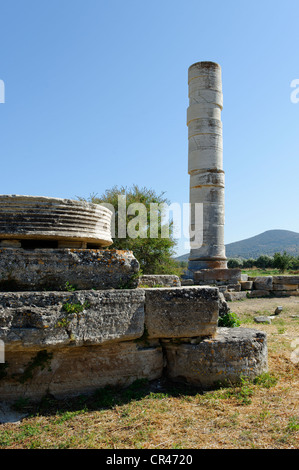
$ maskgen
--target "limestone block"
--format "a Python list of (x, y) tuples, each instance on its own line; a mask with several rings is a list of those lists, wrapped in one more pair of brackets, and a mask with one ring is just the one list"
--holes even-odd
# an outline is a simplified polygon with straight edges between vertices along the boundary
[(293, 291), (287, 290), (276, 290), (272, 293), (277, 297), (284, 297), (295, 296), (299, 296), (299, 290), (291, 290)]
[(218, 321), (219, 307), (219, 293), (217, 288), (211, 287), (183, 287), (181, 288), (168, 288), (144, 289), (145, 293), (145, 330), (149, 338), (169, 338), (192, 337), (213, 335), (216, 331)]
[(141, 287), (144, 286), (153, 287), (157, 286), (162, 287), (180, 287), (181, 285), (181, 281), (179, 277), (175, 275), (142, 275), (139, 279), (139, 284), (137, 284)]
[[(163, 356), (161, 346), (153, 342), (145, 346), (134, 342), (116, 343), (112, 346), (97, 346), (69, 347), (53, 349), (47, 348), (40, 350), (12, 351), (7, 352), (6, 357), (8, 367), (4, 370), (6, 374), (0, 381), (0, 395), (2, 400), (9, 401), (27, 397), (33, 400), (42, 398), (47, 392), (57, 398), (61, 398), (94, 392), (98, 389), (108, 386), (128, 386), (134, 381), (142, 378), (152, 380), (161, 377), (163, 369)], [(27, 373), (30, 363), (37, 366), (31, 368), (32, 377)]]
[(262, 323), (271, 324), (271, 318), (268, 316), (257, 316), (253, 318), (256, 323)]
[(243, 300), (247, 298), (247, 292), (243, 291), (239, 291), (241, 292), (224, 292), (224, 294), (226, 301), (234, 301)]
[(251, 290), (253, 287), (253, 281), (243, 281), (241, 280), (240, 282), (241, 286), (241, 290)]
[(247, 292), (247, 297), (250, 298), (268, 297), (272, 294), (271, 293), (269, 290), (264, 290), (258, 289), (260, 290), (253, 290), (249, 292)]
[(253, 288), (257, 290), (272, 290), (273, 285), (272, 280), (272, 276), (257, 276), (253, 284)]
[(180, 381), (186, 381), (203, 389), (209, 389), (220, 383), (236, 383), (240, 382), (242, 376), (253, 378), (268, 370), (267, 358), (267, 338), (265, 333), (246, 328), (217, 328), (217, 335), (213, 338), (203, 340), (196, 344), (176, 344), (172, 342), (162, 343), (166, 354), (167, 362), (166, 374), (170, 379)]
[(19, 240), (26, 239), (53, 240), (64, 240), (83, 241), (101, 246), (108, 246), (112, 244), (111, 233), (111, 226), (112, 212), (105, 207), (97, 204), (93, 204), (82, 201), (75, 201), (66, 199), (30, 196), (10, 195), (0, 195), (0, 239), (5, 239), (10, 238)]
[(299, 285), (299, 276), (293, 275), (295, 276), (284, 275), (286, 276), (280, 275), (282, 276), (273, 276), (273, 285), (278, 284), (284, 284), (291, 285), (291, 284), (295, 285)]
[(23, 350), (27, 348), (61, 347), (67, 345), (74, 346), (100, 344), (138, 339), (144, 334), (144, 291), (140, 289), (133, 290), (88, 291), (68, 292), (30, 292), (2, 293), (0, 299), (0, 339), (5, 343), (5, 351), (16, 350)]
[(109, 289), (113, 288), (136, 287), (138, 282), (137, 275), (139, 268), (139, 264), (132, 252), (120, 250), (76, 249), (40, 249), (30, 250), (1, 248), (0, 253), (0, 291), (7, 291), (64, 290), (67, 282), (77, 289)]
[(247, 274), (241, 274), (241, 281), (248, 281), (249, 279)]
[[(240, 292), (241, 290), (241, 285), (238, 283), (234, 284), (227, 284), (227, 291), (230, 292)], [(222, 286), (225, 281), (217, 281), (220, 282)]]
[(228, 269), (202, 269), (204, 270), (194, 272), (194, 280), (197, 281), (208, 281), (213, 280), (224, 281), (228, 281), (231, 283), (236, 283), (240, 281), (241, 277), (241, 270), (237, 268), (232, 268)]
[(224, 293), (220, 292), (219, 293), (219, 317), (221, 317), (225, 315), (230, 312), (230, 309), (228, 304), (225, 298)]
[(273, 291), (281, 291), (279, 290), (293, 291), (297, 289), (298, 289), (298, 285), (294, 284), (275, 284), (277, 283), (273, 284)]
[(193, 286), (194, 284), (194, 280), (192, 279), (186, 279), (182, 278), (181, 281), (181, 286)]

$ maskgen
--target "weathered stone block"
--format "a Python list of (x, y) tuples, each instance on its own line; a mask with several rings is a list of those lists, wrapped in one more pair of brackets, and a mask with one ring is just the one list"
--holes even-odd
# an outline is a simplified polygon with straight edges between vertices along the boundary
[(108, 246), (112, 244), (111, 233), (111, 227), (112, 212), (104, 206), (83, 201), (55, 198), (34, 196), (12, 195), (0, 195), (0, 239), (31, 240), (59, 240), (82, 241), (100, 246)]
[(174, 338), (187, 337), (206, 336), (215, 334), (217, 326), (219, 311), (219, 292), (217, 288), (213, 287), (184, 287), (182, 288), (166, 288), (144, 289), (145, 295), (145, 328), (149, 338)]
[(40, 351), (39, 357), (37, 350), (9, 351), (6, 355), (7, 367), (5, 371), (5, 375), (0, 382), (0, 395), (2, 400), (9, 401), (28, 397), (33, 400), (39, 399), (48, 392), (58, 398), (93, 392), (100, 388), (107, 386), (127, 386), (137, 379), (145, 378), (151, 380), (161, 377), (163, 369), (163, 357), (161, 345), (155, 343), (144, 345), (132, 342), (114, 344), (113, 346), (93, 346), (71, 347), (53, 349), (49, 348)]
[(268, 297), (272, 294), (271, 293), (269, 290), (253, 290), (249, 292), (247, 292), (247, 297), (250, 298)]
[(272, 276), (257, 276), (253, 284), (253, 288), (256, 290), (272, 290), (273, 285), (272, 280)]
[(139, 279), (139, 284), (138, 284), (140, 287), (145, 286), (152, 287), (156, 286), (163, 287), (181, 287), (181, 282), (179, 277), (175, 275), (142, 275)]
[(241, 290), (243, 291), (247, 290), (251, 290), (253, 286), (253, 281), (240, 281), (241, 286)]
[(143, 290), (136, 289), (134, 290), (89, 291), (67, 292), (41, 292), (3, 293), (0, 298), (0, 338), (5, 344), (5, 351), (9, 350), (29, 348), (61, 347), (63, 345), (75, 345), (100, 344), (112, 342), (127, 341), (139, 338), (144, 334), (144, 304), (145, 298)]
[(289, 275), (281, 275), (279, 276), (273, 276), (273, 284), (284, 284), (291, 285), (289, 284), (299, 285), (299, 276), (293, 275), (295, 276)]
[(271, 324), (271, 318), (268, 316), (257, 316), (253, 318), (256, 323), (262, 323)]
[(194, 281), (207, 281), (205, 282), (214, 281), (228, 281), (232, 284), (237, 283), (241, 280), (241, 270), (237, 268), (230, 269), (205, 269), (198, 271), (194, 271)]
[(284, 291), (282, 290), (289, 291), (293, 291), (297, 289), (298, 289), (298, 285), (294, 284), (273, 284), (273, 291)]
[(273, 291), (273, 293), (274, 295), (275, 293), (275, 297), (286, 297), (295, 296), (299, 296), (299, 290), (289, 291), (291, 290), (277, 290)]
[(120, 250), (76, 249), (39, 249), (31, 250), (2, 248), (0, 252), (0, 291), (26, 291), (49, 290), (65, 290), (66, 283), (73, 285), (77, 290), (122, 288), (129, 287), (136, 287), (138, 282), (137, 275), (139, 268), (139, 264), (132, 252)]
[(193, 286), (194, 284), (194, 280), (192, 279), (181, 279), (181, 286)]
[(226, 291), (233, 292), (240, 292), (241, 290), (241, 284), (239, 283), (235, 284), (227, 284), (226, 289), (228, 290)]
[(247, 292), (243, 291), (239, 292), (224, 292), (224, 294), (226, 301), (234, 301), (243, 300), (247, 298)]
[(268, 366), (267, 361), (267, 347), (266, 334), (252, 329), (242, 328), (218, 328), (217, 335), (213, 338), (203, 340), (197, 344), (175, 344), (171, 342), (162, 343), (166, 354), (167, 362), (166, 374), (170, 379), (180, 381), (186, 381), (203, 389), (209, 389), (220, 383), (239, 383), (242, 376), (253, 378), (262, 373), (267, 371)]

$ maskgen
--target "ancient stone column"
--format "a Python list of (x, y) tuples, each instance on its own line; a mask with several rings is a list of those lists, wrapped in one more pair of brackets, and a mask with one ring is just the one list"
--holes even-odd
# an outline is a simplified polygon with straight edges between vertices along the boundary
[[(191, 209), (190, 232), (190, 242), (194, 232), (202, 230), (202, 237), (196, 237), (200, 242), (192, 243), (189, 259), (189, 269), (190, 273), (203, 269), (222, 269), (227, 267), (224, 240), (224, 182), (223, 159), (223, 146), (221, 113), (223, 106), (222, 84), (221, 77), (221, 68), (217, 63), (209, 62), (199, 62), (190, 66), (188, 71), (189, 105), (187, 113), (188, 138), (189, 142), (188, 155), (188, 170), (190, 177), (190, 199)], [(202, 203), (202, 219), (196, 217), (195, 203)]]

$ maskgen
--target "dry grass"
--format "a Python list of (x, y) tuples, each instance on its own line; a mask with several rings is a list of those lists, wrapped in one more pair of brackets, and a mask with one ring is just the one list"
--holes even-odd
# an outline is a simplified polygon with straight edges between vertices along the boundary
[[(55, 448), (140, 449), (298, 449), (299, 427), (298, 404), (298, 364), (294, 358), (295, 342), (299, 337), (299, 298), (287, 298), (285, 299), (248, 299), (244, 301), (230, 303), (231, 310), (238, 314), (244, 327), (251, 327), (268, 332), (268, 341), (269, 373), (265, 375), (256, 383), (246, 381), (239, 387), (229, 387), (202, 394), (198, 391), (187, 386), (170, 384), (164, 381), (157, 381), (153, 383), (137, 382), (123, 392), (109, 389), (100, 391), (92, 397), (81, 397), (67, 401), (59, 401), (48, 398), (35, 407), (19, 403), (30, 415), (17, 424), (0, 424), (0, 448)], [(258, 315), (272, 314), (278, 305), (283, 305), (283, 312), (269, 324), (257, 324), (253, 322), (253, 316)]]

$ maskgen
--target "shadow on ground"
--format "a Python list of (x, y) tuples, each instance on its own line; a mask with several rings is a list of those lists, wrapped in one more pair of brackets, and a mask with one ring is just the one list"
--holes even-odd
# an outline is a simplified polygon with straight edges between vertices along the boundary
[(114, 406), (127, 404), (132, 401), (140, 400), (146, 397), (153, 398), (160, 398), (198, 395), (204, 393), (199, 389), (184, 383), (175, 383), (163, 378), (157, 380), (151, 381), (144, 379), (137, 380), (129, 386), (125, 388), (120, 388), (109, 386), (97, 390), (92, 394), (84, 395), (80, 395), (76, 397), (61, 399), (57, 399), (50, 394), (46, 395), (38, 402), (31, 402), (26, 398), (21, 398), (8, 406), (6, 403), (0, 403), (0, 424), (7, 422), (18, 422), (25, 417), (44, 416), (50, 416), (59, 413), (71, 412), (83, 410), (88, 411), (93, 411), (113, 408)]

